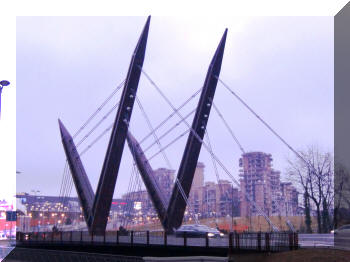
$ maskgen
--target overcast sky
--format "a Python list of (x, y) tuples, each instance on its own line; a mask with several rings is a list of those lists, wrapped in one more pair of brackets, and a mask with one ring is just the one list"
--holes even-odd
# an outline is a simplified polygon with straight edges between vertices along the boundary
[[(333, 40), (333, 17), (152, 17), (145, 58), (144, 69), (177, 107), (202, 86), (210, 62), (225, 28), (229, 29), (220, 78), (234, 90), (289, 143), (298, 150), (315, 143), (325, 150), (333, 151), (334, 131)], [(85, 121), (126, 76), (131, 56), (147, 17), (17, 17), (17, 169), (22, 172), (17, 178), (17, 192), (29, 192), (34, 189), (46, 195), (58, 195), (60, 188), (65, 159), (57, 122), (59, 117), (73, 135)], [(282, 180), (287, 166), (286, 158), (294, 155), (274, 136), (218, 82), (214, 101), (246, 151), (261, 151), (272, 154), (274, 168), (282, 171)], [(238, 180), (238, 162), (241, 152), (213, 108), (209, 119), (208, 130), (214, 152)], [(171, 108), (166, 104), (145, 77), (141, 76), (137, 94), (153, 125), (157, 125), (172, 112)], [(109, 133), (81, 158), (94, 189), (97, 185), (110, 133)], [(129, 149), (125, 146), (115, 192), (116, 198), (126, 192), (129, 181), (132, 159)], [(130, 129), (137, 139), (141, 140), (149, 131), (141, 112), (135, 102)], [(172, 168), (177, 169), (182, 156), (187, 135), (166, 150)], [(210, 156), (203, 147), (199, 160), (205, 163), (205, 180), (216, 181), (215, 175)], [(76, 144), (119, 99), (120, 91), (88, 127), (75, 140)], [(79, 152), (92, 142), (114, 120), (115, 112), (79, 148)], [(165, 145), (185, 130), (186, 126), (182, 125), (160, 142)], [(151, 163), (153, 168), (168, 167), (159, 154)], [(198, 96), (181, 112), (184, 116), (195, 107), (198, 101)], [(160, 135), (179, 119), (175, 117), (156, 134)], [(159, 150), (155, 147), (145, 153), (149, 157)], [(150, 139), (142, 144), (143, 149), (152, 143)], [(220, 168), (220, 178), (229, 179)], [(77, 195), (74, 188), (71, 195)], [(193, 115), (188, 119), (191, 124)]]

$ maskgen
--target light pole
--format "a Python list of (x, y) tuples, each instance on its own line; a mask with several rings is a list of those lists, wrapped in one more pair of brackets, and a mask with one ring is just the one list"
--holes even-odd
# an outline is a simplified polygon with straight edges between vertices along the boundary
[(2, 80), (1, 82), (0, 80), (0, 119), (1, 117), (1, 98), (2, 90), (4, 86), (8, 86), (10, 83), (10, 82), (6, 80)]

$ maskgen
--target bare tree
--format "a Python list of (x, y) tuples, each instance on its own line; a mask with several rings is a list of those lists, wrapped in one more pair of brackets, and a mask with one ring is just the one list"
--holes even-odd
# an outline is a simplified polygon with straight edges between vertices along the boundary
[(317, 220), (317, 229), (318, 233), (324, 232), (328, 231), (331, 227), (330, 211), (333, 207), (334, 193), (334, 185), (333, 180), (334, 176), (333, 155), (328, 152), (323, 152), (316, 146), (311, 146), (304, 150), (299, 151), (300, 157), (296, 157), (292, 160), (288, 160), (289, 164), (288, 173), (290, 180), (296, 182), (303, 191), (304, 195), (308, 197), (311, 201), (310, 206), (314, 206), (316, 210)]
[(348, 170), (343, 164), (338, 161), (335, 165), (335, 170), (334, 189), (335, 193), (334, 200), (334, 228), (336, 228), (341, 225), (344, 215), (342, 217), (342, 211), (346, 210), (345, 211), (350, 209), (350, 174)]

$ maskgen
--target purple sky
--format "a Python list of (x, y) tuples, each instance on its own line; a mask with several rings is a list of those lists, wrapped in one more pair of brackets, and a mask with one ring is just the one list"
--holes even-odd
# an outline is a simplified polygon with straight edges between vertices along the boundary
[[(264, 119), (297, 150), (315, 143), (325, 150), (333, 150), (334, 131), (333, 42), (333, 17), (152, 17), (144, 65), (144, 69), (177, 107), (202, 86), (209, 63), (224, 30), (228, 27), (228, 35), (220, 78), (236, 91)], [(58, 127), (57, 118), (61, 119), (72, 135), (125, 77), (131, 56), (147, 17), (17, 17), (17, 169), (22, 172), (17, 178), (17, 192), (40, 190), (42, 194), (55, 195), (59, 193), (65, 158)], [(274, 167), (283, 173), (286, 167), (286, 157), (293, 157), (289, 150), (244, 108), (222, 85), (218, 84), (214, 102), (222, 112), (246, 151), (263, 151), (272, 154)], [(214, 151), (225, 165), (238, 180), (238, 159), (241, 153), (213, 108), (207, 125)], [(141, 76), (138, 95), (154, 127), (172, 111), (145, 78)], [(81, 158), (95, 190), (109, 138), (109, 134)], [(132, 159), (129, 149), (125, 147), (114, 196), (120, 196), (126, 191), (129, 181)], [(130, 128), (137, 139), (141, 140), (149, 131), (136, 102)], [(178, 167), (187, 137), (186, 135), (166, 151), (174, 170)], [(203, 147), (199, 159), (206, 164), (205, 180), (216, 180), (210, 156)], [(113, 121), (115, 114), (111, 115), (97, 131), (90, 136), (80, 149), (86, 146)], [(186, 129), (183, 125), (160, 143), (165, 145)], [(154, 168), (167, 166), (160, 155), (151, 161)], [(182, 111), (183, 116), (195, 107), (198, 97)], [(106, 107), (105, 114), (119, 99), (120, 92)], [(179, 119), (175, 117), (157, 134), (159, 135)], [(93, 123), (84, 129), (84, 135), (103, 115), (102, 111)], [(155, 147), (146, 154), (150, 156), (159, 149)], [(219, 169), (221, 179), (229, 178)], [(153, 142), (149, 140), (141, 145), (145, 147)], [(71, 195), (77, 195), (74, 188)], [(75, 141), (80, 141), (81, 135)]]

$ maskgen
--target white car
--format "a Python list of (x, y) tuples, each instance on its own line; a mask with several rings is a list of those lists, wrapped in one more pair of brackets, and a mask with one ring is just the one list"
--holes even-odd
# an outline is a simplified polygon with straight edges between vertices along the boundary
[(331, 233), (333, 233), (337, 235), (348, 236), (350, 236), (350, 225), (344, 225), (342, 226), (337, 229), (331, 231)]

